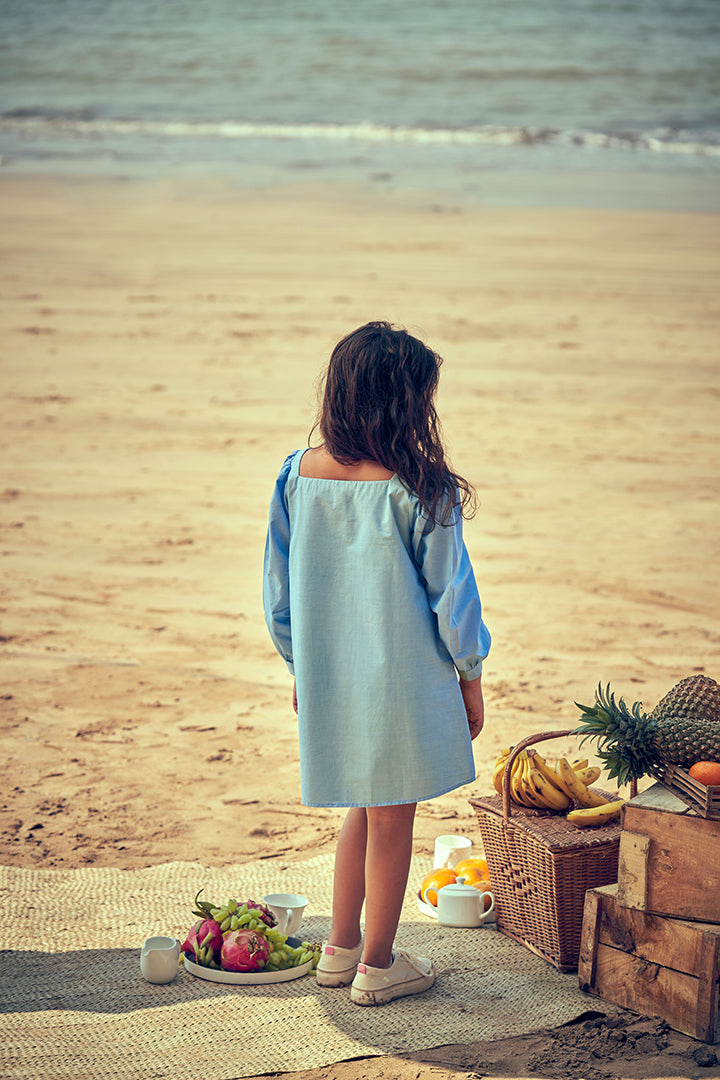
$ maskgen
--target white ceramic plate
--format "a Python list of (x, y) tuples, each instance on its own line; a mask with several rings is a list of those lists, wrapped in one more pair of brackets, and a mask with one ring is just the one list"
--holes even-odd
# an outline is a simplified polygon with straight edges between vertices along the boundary
[[(311, 969), (313, 962), (311, 958), (305, 964), (276, 972), (232, 972), (208, 968), (191, 961), (184, 955), (184, 967), (192, 975), (212, 982), (235, 985), (267, 985), (296, 979), (308, 973)], [(294, 948), (301, 944), (300, 939), (291, 937), (286, 940)]]
[(437, 908), (423, 901), (419, 893), (418, 892), (417, 901), (418, 909), (423, 913), (435, 919), (438, 917)]

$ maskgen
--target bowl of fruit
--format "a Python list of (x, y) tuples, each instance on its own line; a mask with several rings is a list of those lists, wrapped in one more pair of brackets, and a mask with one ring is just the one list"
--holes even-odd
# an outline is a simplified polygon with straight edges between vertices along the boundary
[[(471, 886), (486, 894), (485, 909), (490, 908), (492, 887), (486, 860), (480, 857), (469, 857), (460, 861), (452, 868), (436, 868), (429, 872), (422, 880), (417, 897), (417, 904), (419, 911), (437, 920), (438, 891), (449, 884), (463, 884)], [(494, 912), (484, 922), (495, 922)]]
[(321, 944), (286, 936), (279, 931), (276, 918), (266, 905), (252, 899), (241, 901), (232, 898), (220, 906), (200, 899), (201, 889), (196, 896), (193, 912), (197, 920), (189, 930), (181, 948), (182, 965), (192, 975), (209, 981), (234, 985), (252, 985), (278, 983), (301, 977), (314, 971), (321, 955)]

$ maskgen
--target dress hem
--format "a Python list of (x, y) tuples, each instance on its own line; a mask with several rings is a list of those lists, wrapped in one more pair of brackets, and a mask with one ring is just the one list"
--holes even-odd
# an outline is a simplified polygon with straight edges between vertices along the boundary
[(468, 779), (451, 785), (430, 795), (424, 795), (413, 798), (402, 798), (379, 802), (350, 802), (346, 801), (332, 802), (307, 801), (301, 797), (301, 805), (310, 807), (323, 808), (363, 808), (400, 805), (407, 805), (413, 803), (427, 802), (473, 782), (478, 778), (474, 772)]

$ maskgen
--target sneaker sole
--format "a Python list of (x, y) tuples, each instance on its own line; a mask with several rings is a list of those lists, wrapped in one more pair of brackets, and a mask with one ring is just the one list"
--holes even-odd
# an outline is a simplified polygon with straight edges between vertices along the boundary
[(375, 1006), (384, 1004), (401, 997), (422, 993), (434, 984), (436, 977), (435, 970), (427, 976), (422, 976), (410, 981), (398, 983), (378, 990), (363, 990), (353, 986), (351, 992), (351, 999), (354, 1004), (361, 1006)]
[(316, 983), (318, 985), (330, 988), (338, 988), (347, 986), (351, 984), (355, 976), (357, 969), (357, 964), (351, 968), (336, 972), (328, 972), (316, 969)]

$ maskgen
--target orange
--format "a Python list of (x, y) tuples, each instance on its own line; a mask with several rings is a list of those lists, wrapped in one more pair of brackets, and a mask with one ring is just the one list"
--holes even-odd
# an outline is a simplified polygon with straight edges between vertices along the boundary
[(484, 879), (488, 879), (490, 877), (487, 862), (484, 858), (476, 857), (469, 857), (458, 862), (454, 868), (457, 878), (462, 877), (467, 870), (478, 871)]
[[(479, 892), (488, 893), (492, 891), (492, 883), (488, 880), (484, 880), (475, 884), (471, 883)], [(484, 905), (485, 911), (489, 909), (491, 902), (490, 896), (486, 895), (484, 898)]]
[[(478, 878), (475, 882), (470, 876), (466, 876), (463, 882), (463, 885), (470, 885), (479, 892), (492, 892), (492, 883), (489, 878)], [(485, 907), (486, 913), (491, 903), (490, 897), (486, 895), (485, 900)]]
[(457, 881), (470, 886), (477, 887), (484, 884), (489, 886), (489, 878), (483, 874), (481, 870), (472, 866), (457, 874)]
[(699, 761), (692, 765), (689, 771), (689, 775), (694, 779), (706, 786), (713, 786), (720, 785), (720, 762), (706, 761)]
[(451, 869), (442, 868), (433, 870), (423, 878), (420, 889), (420, 896), (423, 901), (433, 906), (437, 906), (437, 893), (439, 889), (449, 884), (455, 883), (457, 879), (455, 871)]

